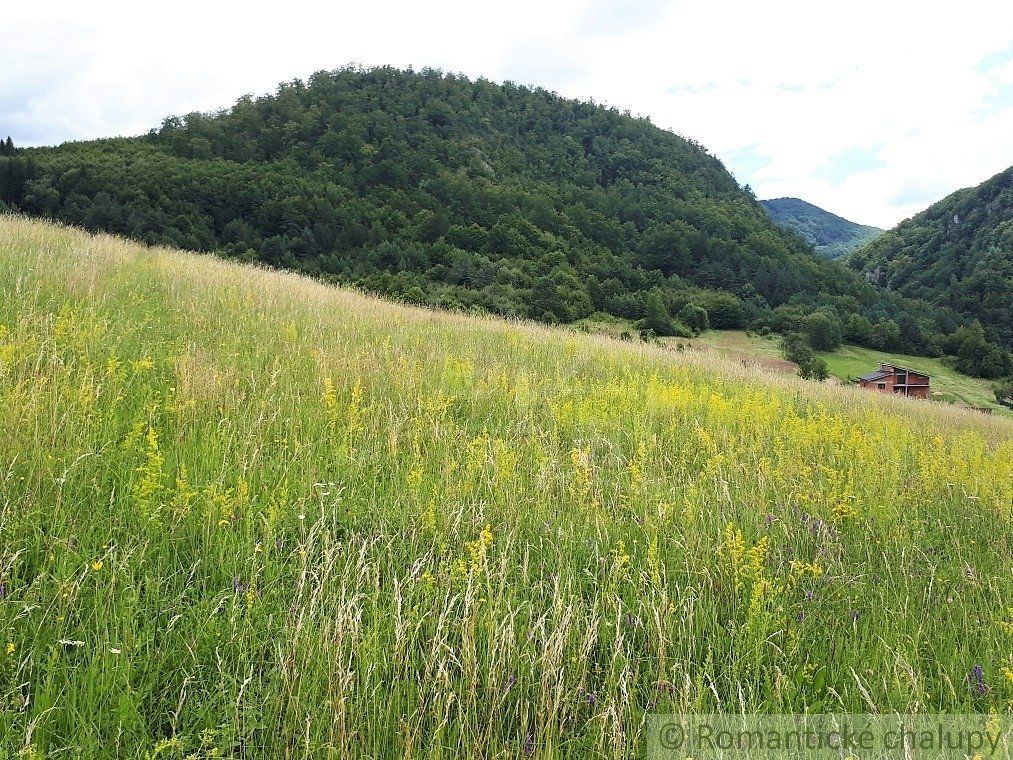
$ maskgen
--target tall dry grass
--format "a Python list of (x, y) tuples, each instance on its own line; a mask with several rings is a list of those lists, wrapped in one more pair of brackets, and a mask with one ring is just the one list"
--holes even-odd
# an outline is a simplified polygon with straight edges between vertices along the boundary
[[(5, 216), (0, 221), (0, 739), (6, 752), (41, 757), (628, 757), (639, 753), (644, 715), (651, 711), (1008, 711), (1013, 697), (1013, 426), (1001, 419), (773, 376), (733, 363), (534, 326), (406, 308), (295, 277)], [(982, 667), (985, 689), (968, 674)]]

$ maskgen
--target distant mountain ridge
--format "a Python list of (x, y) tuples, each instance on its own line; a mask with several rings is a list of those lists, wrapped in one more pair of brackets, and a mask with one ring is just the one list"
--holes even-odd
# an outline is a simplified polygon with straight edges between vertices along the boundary
[(979, 320), (987, 332), (1009, 347), (1013, 347), (1013, 170), (1012, 166), (977, 186), (957, 191), (855, 251), (846, 260), (847, 265), (866, 274), (871, 281), (896, 292), (953, 309), (966, 317)]
[(853, 222), (798, 198), (787, 197), (759, 201), (770, 217), (778, 226), (795, 231), (814, 246), (818, 252), (831, 259), (839, 258), (883, 233), (882, 229)]

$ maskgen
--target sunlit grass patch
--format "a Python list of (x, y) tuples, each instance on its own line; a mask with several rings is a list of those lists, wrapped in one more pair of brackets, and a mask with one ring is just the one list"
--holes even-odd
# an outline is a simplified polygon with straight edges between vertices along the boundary
[(296, 277), (7, 217), (0, 221), (0, 731), (5, 750), (85, 756), (489, 756), (624, 757), (637, 753), (646, 711), (770, 711), (1009, 710), (1012, 697), (1013, 428), (1007, 420), (772, 375), (708, 354), (682, 353), (527, 325), (405, 308)]

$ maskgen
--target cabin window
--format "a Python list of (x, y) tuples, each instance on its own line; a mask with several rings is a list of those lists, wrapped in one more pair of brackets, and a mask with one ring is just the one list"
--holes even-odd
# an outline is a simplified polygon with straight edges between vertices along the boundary
[(886, 385), (882, 382), (877, 384), (877, 388), (881, 390), (885, 389)]

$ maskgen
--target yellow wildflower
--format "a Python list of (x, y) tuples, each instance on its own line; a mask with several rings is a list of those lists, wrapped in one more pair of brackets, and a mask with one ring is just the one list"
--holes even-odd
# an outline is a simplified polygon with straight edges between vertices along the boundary
[(339, 408), (337, 396), (333, 380), (329, 377), (325, 377), (323, 381), (323, 390), (322, 399), (324, 406), (329, 418), (332, 423), (336, 422)]

